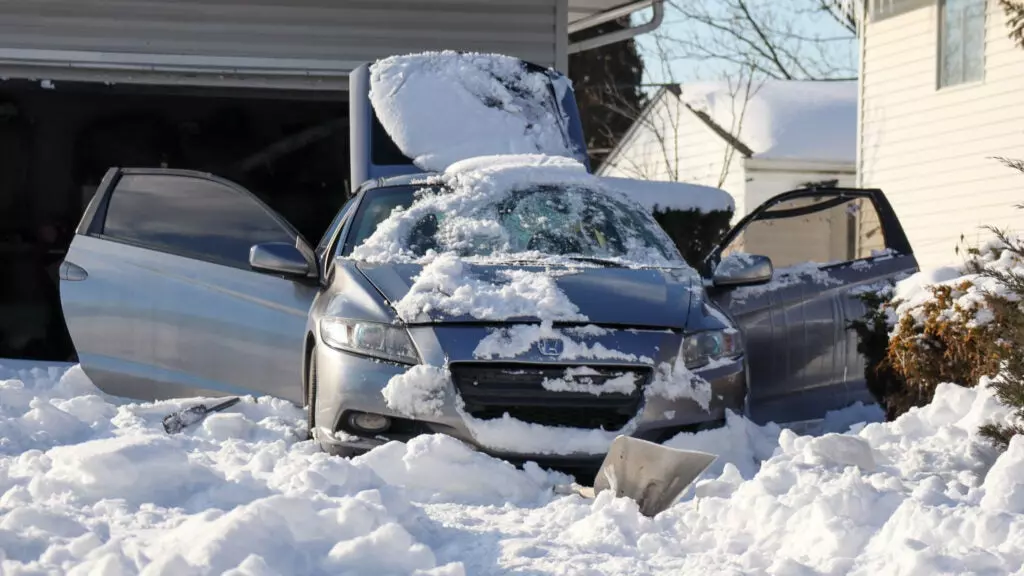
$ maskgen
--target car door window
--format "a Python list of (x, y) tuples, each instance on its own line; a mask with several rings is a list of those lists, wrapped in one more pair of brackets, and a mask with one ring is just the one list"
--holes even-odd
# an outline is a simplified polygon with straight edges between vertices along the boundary
[(251, 245), (268, 242), (295, 243), (297, 233), (248, 193), (212, 179), (179, 175), (125, 174), (111, 193), (106, 209), (102, 230), (103, 237), (155, 250), (249, 270), (248, 259)]
[(348, 200), (345, 204), (338, 212), (316, 247), (315, 252), (318, 260), (322, 260), (325, 254), (330, 253), (330, 247), (334, 245), (340, 231), (343, 228), (352, 209), (356, 203), (356, 196)]
[(879, 213), (871, 199), (864, 196), (826, 196), (800, 196), (784, 200), (761, 212), (730, 240), (722, 252), (722, 257), (734, 253), (749, 253), (768, 256), (776, 268), (785, 268), (804, 263), (827, 265), (873, 257), (886, 249), (886, 240)]

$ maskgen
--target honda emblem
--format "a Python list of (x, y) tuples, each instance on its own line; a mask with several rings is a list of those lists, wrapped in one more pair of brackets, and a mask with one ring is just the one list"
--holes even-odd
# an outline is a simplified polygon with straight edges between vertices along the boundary
[(564, 349), (564, 344), (561, 339), (551, 338), (545, 338), (537, 341), (537, 347), (540, 354), (547, 356), (560, 356)]

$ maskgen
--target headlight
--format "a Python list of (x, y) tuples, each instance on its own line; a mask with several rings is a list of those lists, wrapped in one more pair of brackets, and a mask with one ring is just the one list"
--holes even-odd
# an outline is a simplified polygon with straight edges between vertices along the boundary
[(687, 335), (684, 339), (682, 350), (686, 366), (691, 369), (701, 367), (715, 360), (737, 357), (742, 353), (742, 346), (740, 342), (739, 333), (734, 330), (723, 331), (711, 330)]
[(327, 317), (320, 320), (319, 327), (321, 338), (330, 347), (387, 360), (408, 364), (419, 364), (418, 355), (406, 329), (380, 323)]

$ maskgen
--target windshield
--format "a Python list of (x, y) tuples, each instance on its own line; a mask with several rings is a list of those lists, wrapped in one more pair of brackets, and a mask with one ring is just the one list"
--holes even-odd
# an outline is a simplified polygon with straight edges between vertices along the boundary
[[(427, 210), (419, 212), (398, 237), (403, 249), (418, 257), (432, 250), (436, 252), (452, 252), (462, 257), (500, 257), (532, 259), (542, 256), (582, 257), (644, 263), (657, 262), (685, 266), (677, 249), (650, 214), (639, 205), (620, 200), (600, 190), (578, 185), (537, 185), (518, 189), (473, 206), (462, 213)], [(408, 208), (422, 195), (426, 197), (448, 193), (445, 189), (407, 186), (370, 190), (355, 214), (350, 239), (344, 247), (344, 256), (365, 242), (396, 208)]]

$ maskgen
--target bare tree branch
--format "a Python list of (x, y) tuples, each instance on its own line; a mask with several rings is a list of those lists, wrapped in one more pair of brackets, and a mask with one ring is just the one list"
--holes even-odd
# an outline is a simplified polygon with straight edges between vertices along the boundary
[(856, 79), (856, 15), (844, 9), (844, 0), (790, 0), (786, 2), (767, 0), (667, 0), (670, 16), (669, 21), (652, 34), (671, 61), (711, 62), (725, 65), (740, 74), (750, 69), (768, 78), (810, 80)]

